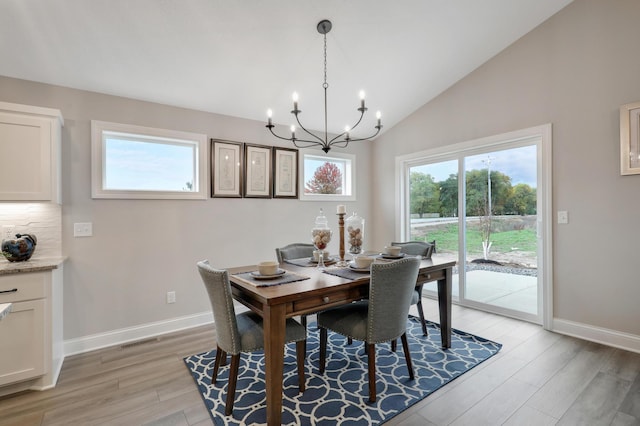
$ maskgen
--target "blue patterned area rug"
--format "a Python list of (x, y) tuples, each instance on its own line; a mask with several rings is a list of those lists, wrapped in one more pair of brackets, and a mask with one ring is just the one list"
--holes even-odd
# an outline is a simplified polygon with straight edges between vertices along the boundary
[[(327, 362), (324, 376), (318, 374), (319, 334), (314, 322), (309, 322), (307, 339), (306, 378), (306, 392), (298, 394), (295, 344), (286, 345), (284, 372), (282, 425), (375, 425), (383, 423), (497, 353), (503, 345), (457, 330), (452, 330), (452, 347), (446, 351), (441, 349), (439, 325), (428, 322), (428, 336), (423, 336), (418, 319), (409, 317), (407, 326), (408, 338), (416, 380), (409, 380), (401, 344), (399, 340), (397, 353), (391, 352), (389, 344), (378, 344), (376, 350), (377, 402), (368, 404), (368, 378), (367, 359), (362, 341), (347, 345), (344, 336), (328, 332)], [(194, 379), (215, 424), (224, 425), (243, 425), (266, 424), (266, 400), (264, 388), (264, 352), (242, 354), (233, 413), (229, 416), (224, 416), (224, 409), (228, 379), (229, 363), (219, 371), (216, 387), (210, 384), (215, 355), (213, 351), (187, 357), (184, 360)]]

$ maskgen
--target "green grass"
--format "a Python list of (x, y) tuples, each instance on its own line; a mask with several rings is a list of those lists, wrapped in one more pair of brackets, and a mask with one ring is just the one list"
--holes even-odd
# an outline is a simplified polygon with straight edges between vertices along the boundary
[[(516, 250), (520, 251), (531, 252), (536, 252), (536, 238), (535, 231), (531, 229), (525, 229), (521, 230), (513, 230), (502, 232), (493, 232), (490, 239), (492, 244), (491, 250), (496, 252), (507, 253)], [(437, 250), (450, 251), (458, 251), (458, 224), (452, 224), (445, 228), (429, 231), (424, 240), (429, 241), (436, 240)], [(481, 234), (478, 230), (467, 228), (467, 248), (470, 253), (482, 253), (482, 239)]]

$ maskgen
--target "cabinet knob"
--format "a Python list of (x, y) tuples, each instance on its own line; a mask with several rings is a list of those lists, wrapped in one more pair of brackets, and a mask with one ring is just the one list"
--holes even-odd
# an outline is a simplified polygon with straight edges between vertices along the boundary
[(328, 303), (330, 300), (328, 296), (324, 296), (326, 297), (323, 297), (322, 301), (324, 302), (322, 303)]

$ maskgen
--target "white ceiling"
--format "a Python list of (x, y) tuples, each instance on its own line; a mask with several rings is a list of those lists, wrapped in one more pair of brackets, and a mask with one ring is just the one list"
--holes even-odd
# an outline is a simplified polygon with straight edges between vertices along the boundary
[(338, 132), (358, 118), (358, 91), (366, 90), (370, 117), (359, 126), (367, 133), (373, 130), (375, 110), (382, 110), (384, 128), (390, 128), (568, 4), (573, 0), (322, 0), (1, 0), (0, 5), (0, 75), (42, 82), (256, 120), (264, 120), (267, 108), (274, 110), (274, 123), (292, 124), (291, 92), (300, 93), (301, 122), (308, 128), (323, 129), (323, 38), (315, 28), (321, 19), (331, 19), (334, 28), (328, 35), (329, 131)]

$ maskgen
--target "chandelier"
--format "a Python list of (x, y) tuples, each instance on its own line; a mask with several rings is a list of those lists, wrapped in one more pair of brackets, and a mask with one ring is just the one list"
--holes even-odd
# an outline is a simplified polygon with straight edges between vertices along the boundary
[(302, 111), (298, 107), (298, 95), (295, 91), (293, 94), (293, 110), (290, 112), (294, 115), (298, 125), (310, 139), (305, 139), (296, 137), (296, 125), (291, 125), (291, 137), (282, 137), (275, 133), (273, 129), (275, 127), (272, 123), (272, 109), (267, 110), (268, 122), (266, 126), (275, 137), (292, 142), (298, 148), (306, 148), (315, 146), (319, 146), (326, 154), (334, 146), (342, 148), (347, 147), (350, 142), (367, 140), (375, 137), (383, 126), (381, 124), (381, 114), (379, 110), (376, 114), (377, 122), (375, 133), (370, 136), (363, 138), (350, 138), (350, 132), (358, 126), (362, 120), (367, 109), (365, 106), (365, 96), (364, 91), (360, 91), (360, 107), (356, 109), (360, 112), (360, 116), (356, 123), (351, 127), (347, 126), (344, 132), (330, 139), (329, 138), (327, 123), (327, 91), (328, 87), (327, 78), (327, 41), (326, 34), (332, 29), (332, 23), (328, 20), (322, 20), (317, 25), (317, 31), (324, 36), (324, 82), (322, 86), (324, 90), (324, 134), (320, 136), (306, 129), (300, 121), (299, 115)]

